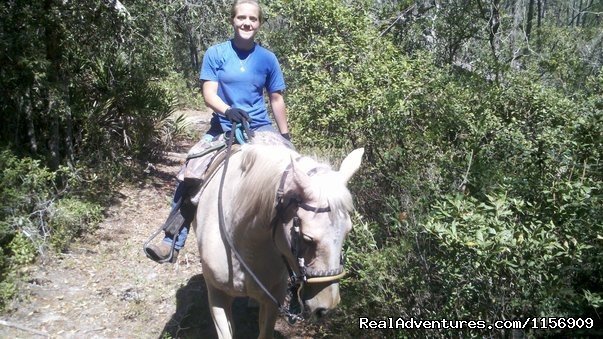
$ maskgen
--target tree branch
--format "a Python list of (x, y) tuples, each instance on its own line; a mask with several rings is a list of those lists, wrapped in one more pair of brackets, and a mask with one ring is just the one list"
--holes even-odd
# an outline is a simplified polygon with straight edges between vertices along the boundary
[(48, 333), (36, 330), (17, 323), (9, 322), (4, 320), (0, 320), (0, 325), (8, 327), (11, 327), (41, 336), (48, 337), (50, 337)]
[(398, 15), (398, 16), (385, 30), (380, 33), (379, 37), (381, 37), (388, 32), (393, 28), (395, 24), (403, 18), (408, 15), (408, 13), (412, 11), (416, 8), (416, 3), (408, 8), (403, 12)]

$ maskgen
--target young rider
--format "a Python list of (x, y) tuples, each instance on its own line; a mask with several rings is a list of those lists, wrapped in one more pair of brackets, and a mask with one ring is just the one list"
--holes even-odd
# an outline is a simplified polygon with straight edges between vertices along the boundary
[[(263, 18), (262, 10), (256, 0), (237, 0), (232, 4), (230, 21), (234, 31), (234, 38), (210, 47), (204, 55), (200, 76), (205, 104), (214, 111), (209, 130), (203, 138), (210, 141), (219, 135), (232, 129), (232, 124), (248, 121), (251, 129), (255, 131), (277, 131), (273, 128), (264, 100), (264, 92), (268, 93), (269, 100), (279, 133), (286, 139), (290, 140), (287, 123), (286, 108), (283, 96), (285, 84), (278, 60), (272, 52), (256, 43), (255, 38), (261, 26)], [(166, 223), (177, 223), (178, 233), (175, 237), (167, 232), (161, 244), (148, 246), (145, 251), (150, 258), (158, 262), (175, 262), (179, 252), (185, 243), (194, 214), (194, 208), (187, 207), (185, 200), (187, 188), (182, 181), (177, 187), (174, 197), (174, 208)], [(171, 247), (175, 240), (174, 251), (170, 260)]]

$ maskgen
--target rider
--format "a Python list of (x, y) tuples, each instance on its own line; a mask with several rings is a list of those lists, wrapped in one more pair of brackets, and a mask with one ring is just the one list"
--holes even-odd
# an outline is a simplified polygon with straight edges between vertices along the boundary
[[(248, 120), (251, 129), (257, 131), (271, 131), (277, 133), (273, 127), (264, 100), (264, 89), (268, 94), (270, 103), (279, 132), (285, 139), (290, 140), (287, 123), (286, 108), (283, 96), (285, 84), (278, 60), (273, 53), (255, 42), (255, 37), (262, 23), (263, 17), (262, 9), (256, 0), (236, 0), (231, 7), (231, 22), (234, 32), (232, 39), (210, 47), (204, 55), (200, 76), (205, 104), (214, 111), (209, 130), (203, 138), (210, 141), (222, 133), (230, 131), (233, 122), (240, 123)], [(173, 255), (170, 262), (175, 262), (179, 251), (184, 245), (195, 211), (184, 202), (187, 188), (184, 182), (180, 182), (174, 195), (174, 208), (166, 223), (178, 223), (179, 232), (176, 237)], [(151, 245), (146, 248), (147, 255), (153, 260), (164, 263), (169, 257), (174, 237), (167, 232), (160, 245)]]

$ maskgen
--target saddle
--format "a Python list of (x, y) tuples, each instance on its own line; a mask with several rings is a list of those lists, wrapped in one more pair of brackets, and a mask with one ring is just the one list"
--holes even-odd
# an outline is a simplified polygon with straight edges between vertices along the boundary
[[(192, 205), (197, 206), (200, 197), (206, 185), (209, 180), (221, 166), (226, 156), (226, 144), (223, 134), (217, 140), (211, 141), (201, 140), (191, 148), (187, 155), (187, 159), (177, 175), (178, 180), (182, 181), (188, 186), (188, 196)], [(231, 154), (238, 152), (242, 147), (238, 144), (232, 144)]]
[[(173, 241), (168, 258), (163, 259), (157, 258), (157, 254), (149, 248), (149, 244), (162, 230), (165, 231), (166, 235), (177, 236), (184, 224), (193, 220), (195, 215), (199, 199), (210, 178), (214, 175), (221, 166), (227, 154), (226, 145), (223, 134), (215, 140), (210, 141), (206, 140), (202, 140), (193, 146), (187, 155), (187, 159), (177, 175), (178, 180), (184, 185), (184, 192), (178, 201), (175, 201), (175, 205), (164, 224), (150, 236), (143, 246), (144, 251), (148, 257), (160, 263), (170, 262), (174, 255), (174, 246), (176, 242)], [(231, 153), (240, 151), (240, 145), (237, 144), (232, 146)]]
[[(185, 162), (178, 173), (177, 178), (184, 186), (182, 195), (175, 204), (165, 223), (150, 236), (143, 246), (146, 255), (153, 260), (162, 263), (171, 261), (173, 257), (175, 241), (172, 242), (169, 257), (165, 259), (158, 259), (149, 248), (151, 241), (162, 231), (173, 237), (177, 236), (183, 225), (193, 220), (197, 209), (200, 197), (210, 180), (223, 164), (227, 154), (226, 139), (224, 133), (213, 140), (202, 140), (196, 143), (189, 151)], [(276, 133), (269, 132), (265, 133), (258, 133), (253, 141), (268, 144), (282, 144), (293, 149), (293, 145)], [(232, 144), (231, 154), (241, 151), (241, 144)], [(236, 135), (237, 141), (247, 137), (242, 131), (240, 135)]]

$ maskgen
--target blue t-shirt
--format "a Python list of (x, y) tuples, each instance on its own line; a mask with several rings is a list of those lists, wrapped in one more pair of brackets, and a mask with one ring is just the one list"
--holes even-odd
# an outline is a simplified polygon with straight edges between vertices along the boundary
[[(264, 88), (270, 93), (284, 90), (286, 86), (280, 66), (276, 57), (271, 51), (256, 44), (249, 52), (236, 49), (233, 42), (231, 40), (212, 46), (207, 50), (204, 56), (199, 79), (218, 82), (218, 96), (229, 106), (245, 110), (251, 118), (250, 128), (255, 129), (271, 123), (264, 99)], [(211, 123), (213, 131), (219, 124), (224, 132), (232, 128), (230, 121), (222, 115), (214, 114)]]

